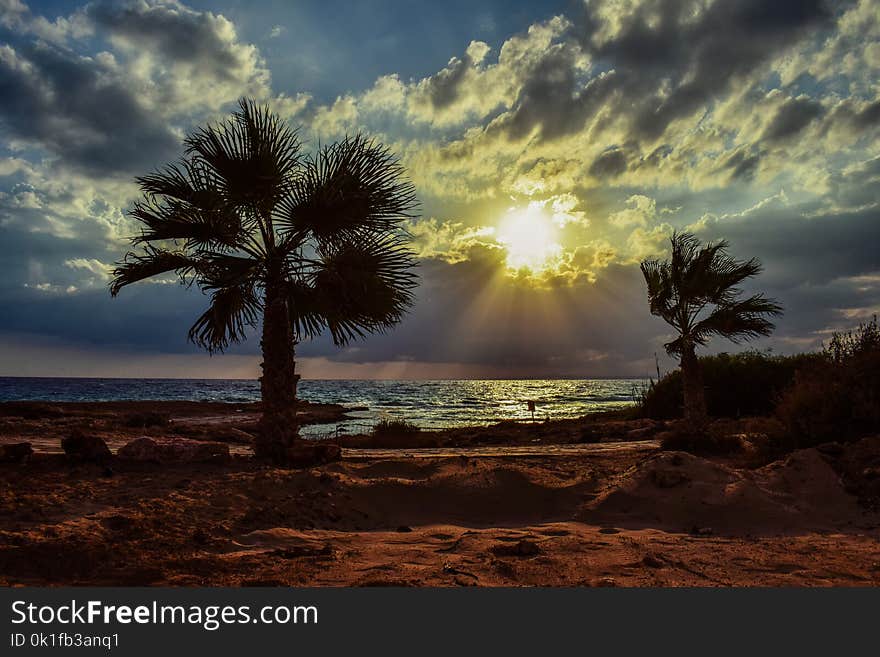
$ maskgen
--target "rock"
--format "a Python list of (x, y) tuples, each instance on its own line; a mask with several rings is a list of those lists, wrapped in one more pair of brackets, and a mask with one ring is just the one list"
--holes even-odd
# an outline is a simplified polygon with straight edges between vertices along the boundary
[(230, 459), (229, 446), (222, 443), (197, 441), (181, 438), (156, 438), (142, 437), (131, 441), (118, 450), (117, 456), (121, 459), (132, 461), (165, 463), (224, 462)]
[(20, 401), (22, 402), (8, 402), (3, 405), (8, 415), (14, 415), (29, 420), (53, 419), (65, 416), (64, 410), (60, 407), (37, 402)]
[(626, 432), (625, 436), (627, 440), (636, 441), (645, 440), (657, 433), (657, 427), (653, 425), (643, 427), (634, 429)]
[(409, 533), (413, 531), (411, 527), (406, 525), (402, 525), (398, 527), (396, 531), (399, 533)]
[(817, 451), (830, 456), (839, 456), (843, 454), (845, 450), (843, 446), (838, 442), (829, 442), (821, 444), (816, 447)]
[(700, 537), (705, 537), (713, 535), (714, 531), (711, 527), (698, 527), (696, 526), (692, 528), (691, 533), (692, 535)]
[(651, 479), (656, 486), (662, 488), (671, 488), (689, 480), (687, 476), (683, 472), (676, 470), (670, 470), (659, 469), (651, 471)]
[(282, 558), (291, 559), (306, 557), (333, 557), (333, 550), (331, 544), (326, 544), (319, 548), (307, 546), (297, 546), (277, 549), (272, 551), (271, 554)]
[(596, 581), (595, 586), (600, 587), (616, 587), (617, 585), (616, 581), (613, 577), (607, 576), (603, 577)]
[(305, 468), (337, 461), (341, 459), (341, 449), (337, 444), (316, 442), (315, 444), (307, 444), (299, 443), (287, 449), (286, 454), (287, 465), (299, 468)]
[(865, 479), (871, 480), (875, 479), (880, 478), (880, 468), (876, 467), (868, 467), (863, 470), (862, 475)]
[(112, 453), (104, 440), (100, 437), (83, 433), (78, 431), (61, 440), (61, 445), (67, 456), (73, 459), (93, 463), (104, 463), (108, 461), (112, 458)]
[(539, 546), (535, 542), (523, 539), (514, 544), (503, 544), (497, 545), (491, 548), (491, 552), (497, 556), (512, 556), (525, 557), (536, 556), (542, 552)]
[(602, 431), (595, 426), (591, 425), (587, 425), (581, 429), (577, 442), (584, 444), (591, 444), (600, 443), (602, 438)]
[(134, 519), (129, 516), (118, 514), (102, 518), (101, 523), (108, 529), (112, 531), (122, 531), (127, 530), (134, 526), (135, 522)]
[(221, 429), (211, 431), (210, 436), (217, 441), (226, 442), (235, 444), (250, 445), (254, 444), (255, 440), (255, 435), (233, 427), (225, 427)]
[(664, 567), (663, 561), (654, 555), (648, 553), (642, 560), (642, 564), (650, 568), (660, 568)]
[(127, 427), (144, 429), (145, 428), (157, 426), (162, 427), (167, 426), (170, 422), (169, 416), (164, 414), (151, 411), (131, 413), (122, 418), (122, 424)]
[(0, 462), (11, 463), (21, 463), (30, 457), (34, 453), (30, 442), (20, 442), (4, 445), (0, 445)]

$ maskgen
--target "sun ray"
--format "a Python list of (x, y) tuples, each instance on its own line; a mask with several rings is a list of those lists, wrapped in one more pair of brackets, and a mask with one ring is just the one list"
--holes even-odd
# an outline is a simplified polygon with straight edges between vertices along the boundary
[(559, 242), (558, 228), (556, 224), (540, 203), (534, 202), (525, 207), (511, 208), (501, 220), (496, 234), (498, 240), (506, 250), (506, 264), (510, 269), (518, 271), (524, 269), (534, 272), (539, 272), (549, 269), (562, 252), (562, 247)]

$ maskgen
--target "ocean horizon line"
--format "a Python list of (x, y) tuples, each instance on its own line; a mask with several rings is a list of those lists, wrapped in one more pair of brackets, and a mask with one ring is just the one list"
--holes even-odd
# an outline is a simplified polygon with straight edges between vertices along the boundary
[[(550, 376), (490, 377), (381, 378), (309, 377), (300, 378), (300, 382), (308, 381), (387, 382), (425, 382), (440, 381), (445, 382), (468, 381), (579, 381), (602, 380), (631, 380), (638, 381), (650, 379), (650, 375), (638, 376), (626, 375), (585, 376), (575, 375), (554, 375)], [(52, 376), (29, 376), (0, 374), (0, 379), (41, 380), (61, 380), (68, 379), (106, 381), (245, 381), (258, 381), (259, 377), (250, 378), (232, 377), (119, 377), (74, 375)]]

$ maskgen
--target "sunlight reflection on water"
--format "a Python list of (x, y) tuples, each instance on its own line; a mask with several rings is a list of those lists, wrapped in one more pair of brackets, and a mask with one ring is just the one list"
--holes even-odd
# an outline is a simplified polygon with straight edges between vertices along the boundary
[[(352, 412), (353, 420), (343, 425), (346, 431), (363, 431), (381, 418), (403, 418), (424, 428), (438, 428), (487, 424), (506, 419), (524, 419), (532, 417), (526, 402), (536, 401), (535, 419), (576, 417), (590, 412), (622, 408), (632, 403), (634, 386), (641, 384), (638, 379), (593, 379), (573, 380), (535, 379), (531, 380), (437, 380), (433, 381), (303, 380), (300, 384), (300, 397), (314, 402), (335, 403), (364, 409)], [(56, 401), (159, 400), (193, 400), (239, 402), (259, 400), (259, 383), (255, 380), (106, 379), (66, 378), (2, 378), (0, 382), (0, 400), (26, 399)], [(336, 425), (317, 425), (303, 429), (307, 435), (323, 435), (335, 430)]]

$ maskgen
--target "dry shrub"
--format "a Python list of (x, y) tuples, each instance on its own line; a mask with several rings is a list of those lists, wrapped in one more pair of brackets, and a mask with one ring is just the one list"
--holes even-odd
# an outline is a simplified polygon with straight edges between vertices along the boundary
[(875, 316), (872, 321), (862, 325), (854, 331), (835, 334), (823, 351), (821, 359), (797, 373), (793, 386), (783, 393), (776, 408), (776, 415), (799, 447), (807, 447), (834, 440), (849, 440), (880, 431), (880, 330)]

